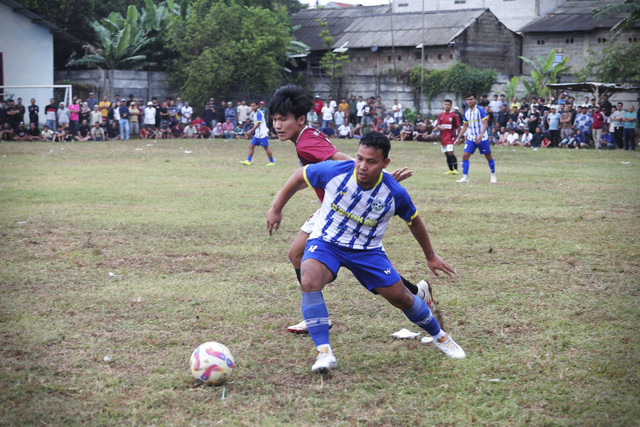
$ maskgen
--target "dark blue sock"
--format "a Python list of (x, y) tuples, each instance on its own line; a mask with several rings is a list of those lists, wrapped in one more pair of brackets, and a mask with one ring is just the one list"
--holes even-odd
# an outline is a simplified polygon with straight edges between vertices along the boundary
[(440, 331), (440, 327), (437, 321), (429, 309), (425, 301), (414, 295), (414, 302), (412, 307), (403, 311), (407, 318), (415, 324), (426, 331), (432, 336), (436, 336)]
[(302, 292), (302, 314), (307, 326), (308, 331), (316, 347), (325, 344), (329, 344), (329, 320), (328, 311), (324, 301), (321, 290), (316, 292)]
[(490, 160), (488, 160), (488, 164), (490, 168), (491, 172), (491, 173), (495, 173), (495, 163), (493, 158)]
[(469, 166), (469, 160), (463, 160), (462, 165), (463, 174), (466, 175), (468, 174)]

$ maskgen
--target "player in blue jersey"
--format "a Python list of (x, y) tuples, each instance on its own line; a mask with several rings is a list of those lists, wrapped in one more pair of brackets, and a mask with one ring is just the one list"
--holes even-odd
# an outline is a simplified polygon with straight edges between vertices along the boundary
[(454, 146), (466, 138), (463, 157), (463, 177), (455, 182), (464, 183), (468, 182), (469, 158), (478, 149), (481, 154), (485, 155), (491, 171), (490, 183), (497, 183), (495, 172), (495, 163), (491, 153), (490, 144), (487, 130), (488, 126), (488, 117), (484, 109), (476, 104), (476, 98), (475, 94), (470, 94), (466, 96), (466, 101), (469, 108), (465, 111), (462, 128), (455, 141)]
[(275, 164), (272, 154), (269, 147), (268, 136), (268, 128), (266, 122), (266, 118), (263, 112), (258, 107), (258, 103), (255, 101), (251, 101), (251, 110), (250, 117), (253, 123), (253, 127), (244, 134), (248, 138), (255, 130), (255, 132), (249, 146), (249, 151), (247, 160), (240, 162), (244, 165), (248, 166), (252, 164), (252, 159), (254, 152), (254, 148), (258, 145), (264, 148), (269, 159), (269, 163), (265, 166), (274, 166)]
[(317, 358), (311, 369), (316, 373), (337, 368), (337, 362), (329, 343), (329, 315), (321, 293), (325, 285), (334, 280), (341, 266), (345, 266), (371, 292), (380, 294), (394, 306), (402, 310), (409, 319), (431, 335), (437, 348), (453, 358), (464, 358), (465, 353), (439, 325), (424, 300), (409, 292), (388, 259), (382, 247), (382, 239), (389, 219), (396, 214), (406, 221), (414, 237), (420, 245), (426, 257), (429, 269), (438, 277), (438, 269), (451, 276), (457, 272), (434, 252), (425, 226), (405, 189), (384, 170), (390, 161), (388, 154), (391, 146), (388, 138), (377, 132), (369, 132), (361, 139), (355, 160), (329, 161), (308, 165), (296, 171), (277, 195), (267, 215), (267, 227), (270, 234), (277, 230), (282, 220), (282, 209), (295, 193), (306, 186), (324, 189), (325, 193), (319, 215), (306, 245), (301, 268), (302, 313), (313, 341), (318, 351)]

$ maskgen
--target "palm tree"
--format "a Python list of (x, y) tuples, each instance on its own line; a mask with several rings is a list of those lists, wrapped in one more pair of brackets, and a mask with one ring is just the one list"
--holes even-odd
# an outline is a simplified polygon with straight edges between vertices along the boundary
[(566, 65), (569, 58), (565, 56), (560, 62), (555, 62), (556, 51), (554, 48), (545, 60), (537, 55), (536, 61), (520, 56), (519, 58), (529, 64), (533, 67), (531, 74), (532, 80), (523, 79), (523, 83), (529, 95), (535, 95), (547, 97), (550, 95), (550, 90), (546, 85), (558, 82), (560, 74), (568, 72), (571, 67)]
[(610, 29), (614, 33), (612, 39), (613, 41), (622, 33), (631, 29), (640, 24), (640, 0), (625, 0), (624, 2), (620, 3), (601, 6), (594, 8), (592, 12), (592, 18), (599, 19), (622, 13), (629, 13)]

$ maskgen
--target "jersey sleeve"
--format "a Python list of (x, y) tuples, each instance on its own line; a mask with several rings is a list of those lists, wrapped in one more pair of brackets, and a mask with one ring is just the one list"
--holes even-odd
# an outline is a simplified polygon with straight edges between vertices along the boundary
[(480, 115), (481, 120), (485, 120), (489, 118), (488, 117), (485, 110), (481, 107), (475, 107), (477, 108)]
[(256, 123), (259, 123), (263, 121), (264, 120), (262, 110), (261, 112), (258, 108), (258, 112), (257, 110), (255, 118)]
[(329, 161), (306, 165), (303, 170), (303, 176), (306, 183), (313, 188), (325, 188), (326, 184), (335, 176), (346, 171), (352, 170), (354, 167), (354, 161), (333, 161), (329, 160)]
[(404, 220), (408, 225), (412, 225), (412, 222), (418, 214), (418, 212), (405, 188), (395, 181), (389, 174), (385, 172), (385, 176), (387, 177), (387, 184), (392, 188), (395, 207), (395, 214)]

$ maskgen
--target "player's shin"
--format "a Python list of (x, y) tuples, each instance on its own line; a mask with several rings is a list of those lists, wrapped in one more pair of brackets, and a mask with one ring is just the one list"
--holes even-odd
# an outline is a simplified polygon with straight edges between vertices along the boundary
[(441, 329), (434, 315), (432, 314), (427, 305), (423, 300), (414, 295), (414, 301), (412, 307), (403, 311), (409, 320), (424, 330), (436, 339), (441, 337), (445, 334)]
[(314, 343), (319, 351), (324, 347), (328, 348), (330, 354), (329, 339), (329, 320), (328, 311), (324, 301), (321, 290), (315, 292), (303, 292), (301, 308), (303, 317), (306, 323), (308, 331)]

